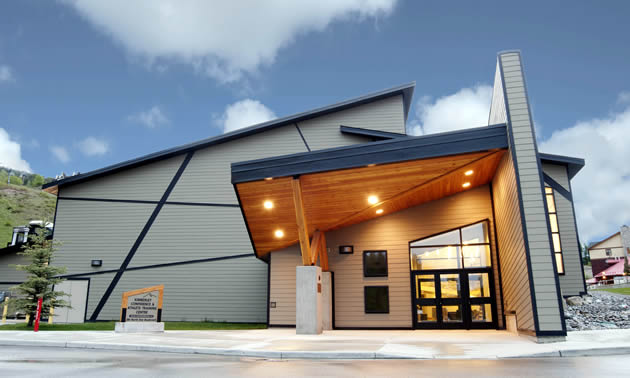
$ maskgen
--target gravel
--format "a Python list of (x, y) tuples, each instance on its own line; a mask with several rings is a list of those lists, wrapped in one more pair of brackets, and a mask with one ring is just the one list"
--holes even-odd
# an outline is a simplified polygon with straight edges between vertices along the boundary
[[(630, 329), (630, 296), (617, 295), (603, 291), (593, 291), (582, 297), (582, 305), (567, 305), (565, 308), (565, 317), (568, 331), (594, 330), (609, 329)], [(565, 302), (574, 302), (570, 300)]]

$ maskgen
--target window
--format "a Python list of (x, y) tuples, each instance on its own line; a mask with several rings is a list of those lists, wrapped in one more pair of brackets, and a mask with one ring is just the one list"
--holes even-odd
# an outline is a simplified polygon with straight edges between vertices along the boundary
[(363, 251), (363, 257), (364, 277), (388, 277), (387, 251)]
[(366, 286), (364, 289), (364, 295), (365, 313), (389, 313), (389, 301), (388, 286)]
[(556, 264), (557, 273), (562, 275), (565, 273), (564, 269), (562, 251), (558, 223), (556, 206), (554, 198), (554, 193), (552, 187), (545, 187), (545, 193), (548, 213), (549, 217), (551, 232), (552, 241), (554, 253)]
[(610, 248), (606, 248), (605, 251), (607, 257), (613, 256), (612, 255), (612, 250)]
[(488, 226), (488, 221), (483, 221), (478, 223), (442, 233), (441, 234), (418, 240), (410, 243), (411, 251), (411, 260), (412, 270), (456, 269), (491, 267), (490, 246)]

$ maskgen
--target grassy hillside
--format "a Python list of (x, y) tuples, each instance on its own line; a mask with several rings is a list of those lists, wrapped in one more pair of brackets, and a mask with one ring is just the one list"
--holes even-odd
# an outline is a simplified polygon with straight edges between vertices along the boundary
[(10, 241), (13, 227), (26, 224), (31, 220), (44, 220), (53, 221), (55, 206), (55, 196), (41, 190), (19, 185), (8, 185), (5, 183), (0, 183), (0, 248), (3, 248)]

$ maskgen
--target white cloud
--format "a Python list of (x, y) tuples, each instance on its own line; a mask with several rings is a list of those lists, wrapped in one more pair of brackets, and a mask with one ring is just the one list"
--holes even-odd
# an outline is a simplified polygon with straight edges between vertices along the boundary
[(98, 1), (84, 0), (64, 0), (99, 30), (108, 35), (125, 48), (132, 56), (141, 57), (154, 66), (162, 66), (166, 63), (182, 63), (192, 66), (196, 71), (214, 78), (223, 83), (238, 81), (246, 74), (256, 73), (259, 67), (273, 63), (280, 49), (288, 46), (299, 36), (324, 30), (334, 21), (358, 21), (390, 15), (397, 0), (315, 0), (305, 1), (283, 0), (214, 1), (196, 0), (137, 0), (133, 1), (119, 0)]
[(13, 81), (15, 80), (14, 76), (10, 67), (6, 65), (0, 65), (0, 83)]
[(630, 138), (630, 104), (626, 104), (626, 108), (602, 118), (597, 118), (578, 122), (571, 127), (553, 132), (551, 137), (539, 144), (540, 151), (584, 158), (587, 164), (572, 180), (578, 226), (582, 242), (593, 241), (597, 238), (619, 231), (619, 226), (630, 223), (630, 150), (628, 142)]
[(54, 145), (50, 147), (50, 151), (52, 152), (53, 156), (63, 163), (68, 163), (71, 159), (66, 147)]
[(154, 106), (149, 109), (129, 116), (126, 118), (130, 121), (143, 125), (148, 128), (152, 129), (164, 125), (169, 124), (170, 120), (158, 106)]
[(24, 160), (21, 156), (21, 145), (18, 143), (10, 139), (8, 132), (4, 129), (0, 127), (0, 166), (28, 172), (32, 172), (29, 163)]
[(103, 155), (109, 151), (109, 145), (106, 141), (99, 139), (90, 136), (79, 142), (77, 144), (78, 147), (83, 154), (87, 156), (99, 156)]
[(487, 125), (492, 93), (492, 87), (488, 85), (477, 85), (471, 88), (464, 88), (453, 94), (437, 98), (434, 102), (431, 97), (426, 96), (421, 98), (416, 104), (415, 109), (415, 118), (409, 121), (409, 134), (416, 135), (430, 134)]
[(621, 104), (630, 103), (630, 91), (624, 91), (619, 94), (617, 101), (618, 104)]
[(236, 130), (245, 127), (268, 121), (276, 118), (274, 112), (258, 101), (250, 99), (246, 99), (234, 103), (227, 106), (223, 114), (216, 122), (220, 126), (223, 128), (224, 133)]

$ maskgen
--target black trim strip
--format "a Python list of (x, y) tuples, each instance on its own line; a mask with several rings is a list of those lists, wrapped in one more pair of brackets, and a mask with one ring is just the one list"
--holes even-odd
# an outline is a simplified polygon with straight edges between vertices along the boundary
[(304, 144), (308, 151), (309, 152), (311, 152), (311, 150), (302, 132), (297, 123), (295, 123), (295, 126), (300, 136), (303, 141)]
[(53, 221), (53, 229), (51, 233), (51, 237), (54, 241), (54, 235), (56, 227), (56, 222), (58, 207), (59, 202), (59, 198), (60, 188), (58, 188), (56, 199), (54, 216)]
[(385, 140), (404, 137), (409, 137), (407, 134), (390, 132), (378, 130), (373, 130), (348, 126), (340, 125), (340, 132), (342, 133), (354, 135), (365, 136), (373, 138), (380, 140)]
[(271, 255), (270, 253), (269, 260), (269, 261), (267, 265), (267, 301), (266, 310), (267, 320), (266, 324), (268, 329), (270, 325), (270, 290), (271, 260)]
[(497, 268), (499, 289), (500, 295), (501, 307), (502, 329), (506, 329), (505, 316), (505, 302), (503, 290), (503, 285), (501, 269), (500, 256), (500, 252), (497, 232), (496, 221), (496, 215), (492, 181), (490, 182), (489, 187), (490, 198), (492, 210), (492, 219), (494, 236), (496, 256), (496, 260)]
[(543, 172), (544, 182), (545, 183), (549, 185), (555, 191), (560, 194), (568, 200), (572, 202), (573, 201), (572, 196), (572, 194), (552, 178), (550, 176)]
[(165, 203), (168, 197), (174, 188), (194, 154), (194, 150), (190, 152), (188, 152), (184, 160), (165, 191), (160, 201), (155, 208), (126, 257), (107, 289), (101, 298), (90, 318), (91, 321), (96, 320), (102, 309), (112, 293), (123, 274), (148, 232), (151, 228), (153, 223), (157, 217)]
[[(167, 263), (156, 264), (140, 266), (136, 267), (126, 268), (125, 271), (130, 271), (151, 269), (182, 265), (201, 263), (218, 261), (225, 260), (248, 257), (253, 256), (250, 254), (241, 254), (237, 255), (233, 255), (209, 258), (201, 259), (189, 260)], [(88, 276), (115, 273), (119, 271), (119, 269), (111, 269), (109, 270), (102, 270), (90, 272), (80, 273), (75, 273), (66, 275), (58, 276), (60, 278), (68, 278)]]
[[(58, 197), (58, 200), (88, 201), (95, 202), (103, 202), (126, 203), (151, 204), (158, 204), (162, 201), (146, 200), (138, 200), (116, 199), (94, 198), (68, 197)], [(210, 203), (206, 203), (173, 201), (165, 201), (164, 204), (169, 205), (177, 205), (198, 206), (221, 207), (239, 207), (239, 204)]]

